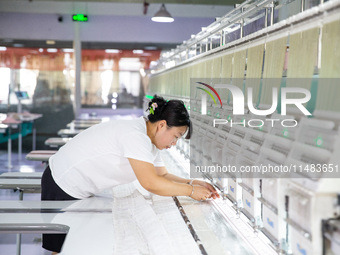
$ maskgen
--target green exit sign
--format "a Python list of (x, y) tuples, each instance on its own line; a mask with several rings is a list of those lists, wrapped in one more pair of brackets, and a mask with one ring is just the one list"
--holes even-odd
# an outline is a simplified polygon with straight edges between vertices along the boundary
[(73, 14), (72, 17), (73, 21), (77, 21), (84, 22), (88, 21), (88, 19), (87, 15), (81, 14)]

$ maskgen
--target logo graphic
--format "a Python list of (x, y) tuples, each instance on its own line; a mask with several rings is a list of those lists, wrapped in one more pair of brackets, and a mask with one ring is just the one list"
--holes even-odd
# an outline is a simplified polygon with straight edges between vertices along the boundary
[(300, 244), (297, 244), (297, 248), (300, 253), (304, 255), (308, 255), (307, 254), (306, 250), (301, 247)]
[[(281, 98), (281, 115), (286, 115), (287, 105), (295, 105), (303, 114), (307, 116), (312, 115), (303, 105), (303, 103), (307, 103), (311, 98), (311, 94), (309, 90), (303, 88), (289, 87), (282, 87), (280, 91)], [(238, 87), (228, 84), (216, 84), (214, 88), (228, 89), (232, 95), (232, 107), (234, 115), (245, 115), (245, 97), (242, 90)], [(272, 104), (269, 109), (261, 110), (255, 108), (253, 104), (253, 89), (250, 87), (248, 87), (247, 92), (247, 105), (250, 112), (255, 115), (264, 116), (269, 115), (275, 112), (278, 105), (278, 88), (272, 88)], [(206, 115), (207, 107), (207, 101), (206, 94), (202, 93), (201, 108), (202, 115)], [(201, 82), (195, 82), (205, 86), (215, 93), (219, 100), (222, 108), (222, 103), (221, 99), (219, 95), (213, 87), (205, 83)], [(299, 93), (305, 96), (301, 98), (288, 98), (288, 94), (292, 94), (293, 92), (295, 96)], [(216, 101), (211, 93), (207, 90), (200, 87), (195, 88), (202, 90), (208, 94), (212, 98), (216, 106)]]
[(274, 223), (272, 220), (271, 222), (269, 218), (267, 218), (267, 222), (273, 229), (274, 227)]
[[(207, 113), (207, 103), (206, 94), (202, 93), (201, 107), (201, 111), (202, 115), (206, 115)], [(218, 99), (222, 108), (222, 101), (219, 95), (215, 89), (211, 86), (205, 83), (201, 82), (197, 82), (197, 83), (207, 87), (208, 88), (212, 91), (214, 92)], [(207, 93), (213, 100), (215, 104), (216, 105), (217, 105), (216, 101), (213, 95), (206, 89), (200, 87), (196, 87), (196, 88), (201, 90)]]
[(246, 204), (250, 209), (251, 207), (251, 202), (246, 199)]

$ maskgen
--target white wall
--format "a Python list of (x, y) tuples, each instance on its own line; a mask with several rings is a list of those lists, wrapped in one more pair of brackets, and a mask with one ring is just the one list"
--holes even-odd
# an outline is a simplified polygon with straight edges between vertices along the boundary
[[(184, 40), (189, 39), (191, 34), (198, 33), (202, 27), (210, 24), (215, 20), (211, 18), (183, 18), (185, 17), (176, 18), (173, 23), (156, 23), (151, 21), (150, 17), (129, 16), (128, 18), (121, 16), (90, 16), (88, 22), (80, 24), (80, 31), (81, 41), (102, 42), (140, 42), (175, 43), (180, 43)], [(58, 14), (40, 14), (18, 13), (0, 13), (0, 39), (12, 39), (43, 40), (47, 39), (62, 40), (73, 40), (73, 22), (70, 15), (63, 14), (63, 22), (58, 22)]]
[[(85, 2), (75, 1), (47, 1), (9, 0), (0, 0), (0, 46), (1, 44), (1, 39), (17, 39), (40, 40), (50, 39), (59, 40), (73, 40), (73, 25), (71, 15), (77, 13), (81, 13), (88, 14), (89, 21), (80, 25), (81, 41), (100, 42), (140, 42), (169, 43), (179, 44), (190, 38), (191, 34), (195, 34), (201, 31), (201, 27), (209, 26), (217, 17), (221, 17), (231, 10), (232, 6), (197, 5), (195, 4), (166, 4), (167, 9), (176, 20), (172, 23), (168, 24), (151, 22), (151, 18), (159, 9), (162, 4), (150, 4), (145, 15), (143, 13), (143, 3), (125, 3), (101, 2), (89, 1)], [(63, 16), (63, 22), (58, 22), (58, 16)]]

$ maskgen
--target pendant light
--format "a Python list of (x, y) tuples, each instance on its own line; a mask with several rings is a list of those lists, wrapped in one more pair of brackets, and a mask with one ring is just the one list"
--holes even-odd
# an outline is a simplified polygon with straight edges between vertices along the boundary
[(172, 18), (171, 14), (167, 11), (164, 4), (163, 3), (159, 11), (152, 17), (152, 21), (157, 22), (167, 22), (169, 23), (174, 21), (174, 18)]

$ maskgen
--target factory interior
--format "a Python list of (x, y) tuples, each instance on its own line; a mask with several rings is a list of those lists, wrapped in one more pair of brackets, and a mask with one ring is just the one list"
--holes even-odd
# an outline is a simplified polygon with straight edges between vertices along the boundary
[[(340, 255), (340, 0), (84, 0), (0, 0), (0, 255), (38, 255), (57, 254), (42, 247), (42, 234), (65, 234), (66, 238), (58, 255), (253, 255)], [(149, 104), (155, 95), (171, 100), (180, 100), (189, 114), (192, 131), (191, 139), (177, 138), (170, 148), (159, 150), (159, 154), (168, 172), (189, 180), (186, 184), (192, 187), (191, 195), (165, 196), (152, 193), (134, 177), (135, 181), (115, 185), (83, 199), (59, 201), (41, 201), (42, 176), (52, 157), (87, 131), (107, 123), (132, 120), (154, 114), (157, 104)], [(197, 200), (191, 198), (197, 187), (194, 180), (204, 181), (213, 187), (220, 196)], [(104, 164), (98, 162), (94, 173)], [(85, 149), (79, 147), (74, 155)]]

